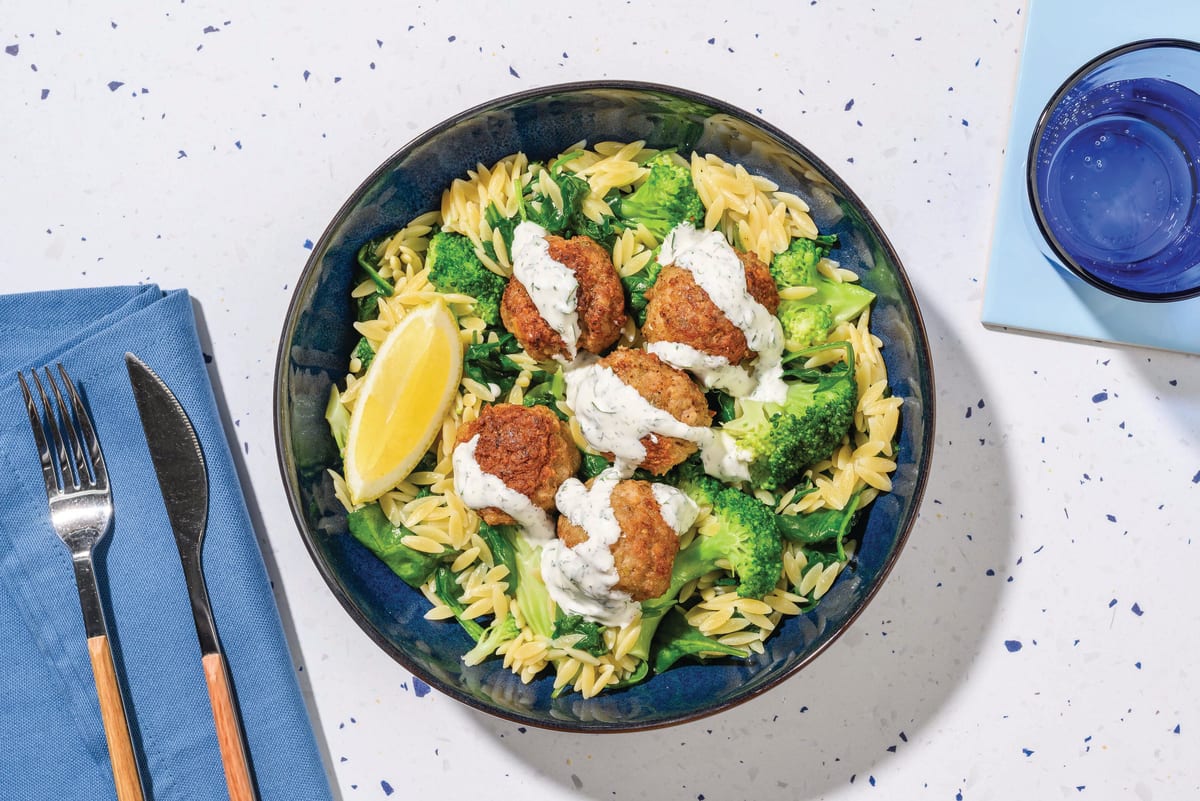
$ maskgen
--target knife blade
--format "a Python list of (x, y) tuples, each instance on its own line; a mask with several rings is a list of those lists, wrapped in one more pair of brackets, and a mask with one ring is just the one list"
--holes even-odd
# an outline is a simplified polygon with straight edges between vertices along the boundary
[(185, 411), (171, 390), (153, 370), (134, 354), (126, 352), (125, 359), (132, 389), (161, 493), (180, 557), (190, 601), (226, 779), (231, 801), (253, 801), (256, 796), (250, 773), (249, 762), (225, 657), (220, 642), (203, 573), (202, 548), (207, 524), (208, 484), (205, 460), (197, 435)]

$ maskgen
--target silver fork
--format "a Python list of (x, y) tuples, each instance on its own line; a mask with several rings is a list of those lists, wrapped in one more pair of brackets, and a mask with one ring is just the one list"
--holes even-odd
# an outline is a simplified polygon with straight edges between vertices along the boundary
[(40, 401), (40, 409), (23, 375), (17, 373), (40, 457), (46, 488), (52, 525), (71, 553), (104, 731), (107, 740), (118, 801), (142, 801), (142, 787), (110, 644), (93, 563), (93, 548), (109, 532), (113, 514), (113, 503), (104, 459), (90, 418), (62, 364), (56, 365), (70, 402), (69, 406), (49, 368), (44, 369), (45, 378), (54, 399), (53, 405), (36, 371), (30, 373)]

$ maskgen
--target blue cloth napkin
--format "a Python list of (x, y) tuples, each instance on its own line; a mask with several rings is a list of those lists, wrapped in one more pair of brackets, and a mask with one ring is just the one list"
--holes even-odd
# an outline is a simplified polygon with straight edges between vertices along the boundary
[(118, 671), (124, 677), (125, 699), (148, 800), (213, 801), (228, 798), (181, 565), (153, 470), (122, 357), (128, 350), (140, 356), (173, 389), (195, 426), (207, 463), (210, 487), (208, 523), (203, 556), (209, 592), (243, 720), (253, 768), (262, 799), (330, 799), (330, 791), (207, 374), (188, 294), (146, 286), (57, 291), (0, 297), (0, 670), (0, 798), (95, 801), (116, 798), (69, 555), (50, 525), (43, 480), (15, 372), (62, 362), (89, 406), (109, 471), (115, 506), (114, 527), (97, 552), (97, 570)]

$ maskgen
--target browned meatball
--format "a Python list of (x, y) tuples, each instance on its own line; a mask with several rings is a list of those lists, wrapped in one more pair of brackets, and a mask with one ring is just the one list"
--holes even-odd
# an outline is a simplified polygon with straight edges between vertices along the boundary
[[(586, 236), (577, 236), (568, 240), (552, 235), (546, 237), (550, 257), (574, 272), (578, 284), (577, 307), (579, 330), (577, 350), (599, 353), (615, 343), (626, 321), (623, 289), (608, 252), (600, 245)], [(524, 286), (513, 276), (507, 283), (501, 302), (501, 316), (506, 329), (513, 333), (524, 349), (535, 359), (542, 361), (558, 356), (569, 358), (565, 343), (541, 316)]]
[[(558, 487), (580, 468), (580, 454), (571, 437), (569, 428), (550, 410), (542, 406), (529, 407), (513, 404), (502, 403), (484, 407), (478, 418), (459, 427), (456, 443), (462, 444), (479, 435), (474, 456), (481, 469), (500, 478), (508, 487), (526, 496), (539, 508), (552, 511)], [(492, 525), (512, 524), (516, 522), (510, 515), (494, 507), (487, 507), (478, 511), (484, 520)]]
[[(621, 531), (619, 539), (610, 547), (619, 579), (614, 589), (627, 593), (637, 602), (661, 596), (669, 588), (674, 558), (679, 548), (679, 536), (664, 519), (649, 482), (633, 480), (622, 480), (612, 489), (611, 506)], [(587, 532), (569, 521), (565, 515), (558, 518), (558, 537), (570, 548), (588, 539)]]
[[(697, 284), (689, 270), (673, 265), (664, 266), (654, 285), (647, 293), (646, 321), (641, 331), (646, 342), (662, 341), (682, 343), (712, 355), (725, 357), (733, 365), (757, 355), (749, 350), (744, 333), (729, 321), (704, 290)], [(768, 268), (755, 254), (737, 252), (745, 270), (747, 288), (750, 294), (773, 315), (779, 305), (779, 295)]]
[[(705, 427), (710, 426), (713, 415), (702, 391), (686, 373), (665, 363), (655, 354), (642, 350), (620, 348), (600, 360), (600, 364), (608, 367), (626, 384), (632, 387), (650, 404), (665, 411), (688, 426)], [(696, 451), (697, 444), (681, 438), (651, 434), (640, 440), (647, 453), (640, 466), (655, 475), (662, 475)]]

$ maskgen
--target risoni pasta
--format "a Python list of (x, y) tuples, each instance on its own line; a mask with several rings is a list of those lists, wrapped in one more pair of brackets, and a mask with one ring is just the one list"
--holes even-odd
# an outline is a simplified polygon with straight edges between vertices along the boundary
[[(634, 655), (643, 623), (640, 612), (624, 625), (601, 627), (602, 642), (583, 648), (578, 632), (550, 638), (529, 624), (533, 613), (511, 589), (515, 578), (480, 533), (480, 518), (455, 494), (452, 456), (459, 428), (476, 419), (485, 405), (501, 402), (521, 404), (543, 365), (521, 350), (505, 354), (515, 368), (509, 388), (465, 375), (426, 459), (408, 477), (376, 500), (385, 518), (402, 532), (402, 546), (440, 559), (453, 578), (453, 608), (432, 575), (419, 586), (430, 607), (424, 616), (431, 620), (514, 621), (515, 635), (499, 643), (491, 654), (467, 654), (468, 663), (495, 658), (526, 683), (548, 671), (556, 692), (574, 691), (587, 698), (645, 675), (644, 660)], [(490, 165), (479, 164), (444, 190), (439, 210), (423, 214), (369, 248), (378, 278), (391, 284), (391, 294), (380, 294), (374, 276), (361, 281), (351, 292), (356, 299), (375, 298), (376, 314), (354, 325), (367, 345), (349, 358), (349, 372), (335, 401), (353, 415), (369, 357), (410, 310), (440, 298), (456, 314), (462, 346), (499, 342), (504, 329), (485, 323), (472, 296), (440, 292), (431, 282), (425, 261), (432, 234), (446, 230), (468, 238), (480, 263), (499, 276), (511, 276), (514, 262), (501, 221), (515, 218), (534, 192), (561, 212), (565, 201), (554, 170), (584, 179), (589, 190), (579, 205), (579, 213), (596, 224), (612, 219), (620, 199), (645, 183), (654, 151), (641, 142), (579, 142), (548, 162), (531, 161), (519, 152)], [(871, 332), (869, 307), (851, 319), (837, 321), (821, 341), (850, 343), (858, 398), (849, 432), (829, 457), (807, 467), (790, 487), (753, 492), (779, 516), (806, 515), (825, 510), (861, 510), (890, 489), (902, 400), (890, 395), (881, 339)], [(784, 617), (804, 613), (826, 593), (853, 556), (853, 542), (839, 538), (834, 549), (783, 539), (782, 566), (775, 588), (761, 598), (740, 597), (727, 569), (718, 568), (684, 585), (675, 600), (688, 624), (725, 647), (756, 653)], [(704, 208), (702, 229), (721, 232), (731, 244), (768, 264), (797, 239), (815, 240), (820, 234), (803, 199), (712, 154), (670, 154), (673, 163), (687, 168)], [(663, 238), (643, 225), (631, 223), (615, 228), (609, 253), (619, 277), (639, 275), (655, 260)], [(859, 276), (837, 264), (831, 251), (818, 261), (817, 272), (831, 283), (856, 282)], [(709, 534), (719, 521), (703, 503), (695, 524), (681, 536), (681, 547)], [(572, 438), (583, 453), (594, 453), (570, 407), (560, 399), (555, 408), (567, 417)], [(816, 350), (804, 366), (816, 371), (847, 358), (844, 349)], [(781, 302), (803, 301), (818, 291), (807, 285), (782, 288)], [(641, 333), (631, 317), (621, 332), (619, 346), (639, 347)], [(332, 471), (335, 493), (348, 510), (355, 510), (343, 476)]]

